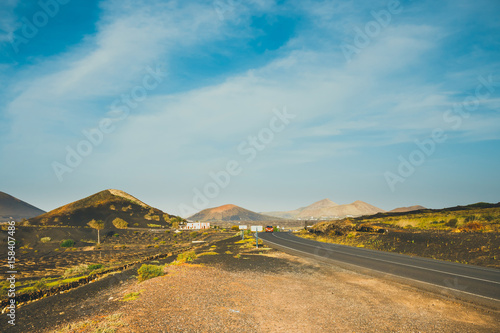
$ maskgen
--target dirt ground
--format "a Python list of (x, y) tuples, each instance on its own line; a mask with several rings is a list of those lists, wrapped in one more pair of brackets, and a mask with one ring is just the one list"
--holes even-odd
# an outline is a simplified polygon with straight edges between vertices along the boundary
[[(5, 319), (0, 324), (0, 332), (94, 332), (98, 329), (108, 332), (500, 332), (500, 313), (447, 299), (402, 285), (288, 255), (274, 250), (264, 249), (255, 250), (244, 244), (236, 244), (234, 238), (217, 243), (216, 247), (205, 249), (218, 254), (201, 256), (191, 264), (168, 267), (164, 276), (138, 283), (133, 275), (135, 271), (123, 272), (124, 276), (113, 277), (116, 283), (100, 282), (79, 288), (62, 295), (52, 296), (19, 309), (18, 326), (14, 329), (5, 330)], [(138, 293), (135, 300), (124, 301), (124, 296), (133, 292)]]

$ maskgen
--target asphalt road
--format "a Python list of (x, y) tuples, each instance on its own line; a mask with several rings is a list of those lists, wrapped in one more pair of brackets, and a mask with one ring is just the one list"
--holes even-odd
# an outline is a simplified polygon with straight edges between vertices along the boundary
[(364, 271), (371, 271), (383, 276), (430, 290), (440, 292), (446, 295), (500, 309), (500, 270), (411, 256), (399, 254), (314, 241), (297, 237), (290, 233), (259, 233), (259, 237), (269, 246), (297, 255), (311, 257), (324, 261), (340, 264), (345, 264), (350, 268), (358, 268)]

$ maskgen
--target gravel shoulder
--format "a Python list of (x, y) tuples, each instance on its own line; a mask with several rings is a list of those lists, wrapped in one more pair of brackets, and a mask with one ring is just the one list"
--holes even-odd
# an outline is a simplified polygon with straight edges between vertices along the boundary
[[(500, 325), (500, 313), (479, 308), (419, 291), (413, 288), (307, 260), (269, 249), (254, 250), (247, 244), (236, 244), (237, 238), (219, 242), (216, 246), (201, 252), (214, 252), (218, 254), (200, 256), (194, 263), (168, 267), (164, 276), (138, 283), (132, 269), (125, 278), (115, 278), (115, 283), (105, 282), (105, 286), (91, 293), (76, 298), (69, 293), (56, 296), (46, 304), (48, 298), (21, 308), (20, 312), (25, 314), (44, 309), (45, 324), (35, 318), (19, 317), (23, 321), (30, 321), (30, 332), (94, 332), (99, 328), (115, 332), (355, 332), (498, 332)], [(123, 301), (123, 296), (136, 292), (137, 300)]]

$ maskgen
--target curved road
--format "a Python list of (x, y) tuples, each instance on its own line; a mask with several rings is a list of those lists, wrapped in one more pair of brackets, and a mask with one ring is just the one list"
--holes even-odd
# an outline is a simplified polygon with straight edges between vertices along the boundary
[(453, 297), (500, 309), (500, 270), (411, 256), (394, 253), (372, 250), (328, 243), (324, 243), (297, 237), (289, 233), (259, 233), (259, 237), (268, 245), (286, 252), (301, 256), (312, 257), (319, 260), (338, 264), (342, 266), (389, 278)]

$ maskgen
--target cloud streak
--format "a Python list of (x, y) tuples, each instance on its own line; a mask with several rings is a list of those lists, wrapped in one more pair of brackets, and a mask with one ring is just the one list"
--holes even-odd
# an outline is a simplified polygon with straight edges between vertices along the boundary
[[(344, 181), (329, 174), (348, 174), (348, 167), (337, 161), (360, 161), (367, 151), (379, 151), (384, 157), (373, 163), (382, 169), (401, 146), (410, 145), (417, 138), (425, 138), (435, 126), (443, 126), (442, 113), (474, 89), (478, 75), (489, 75), (499, 69), (498, 61), (476, 61), (489, 53), (486, 45), (476, 45), (477, 52), (460, 58), (461, 66), (445, 62), (463, 42), (454, 40), (458, 25), (450, 21), (433, 21), (442, 9), (428, 3), (421, 4), (403, 3), (404, 10), (347, 64), (340, 48), (341, 42), (352, 41), (354, 28), (374, 19), (369, 13), (387, 7), (384, 1), (354, 8), (347, 2), (290, 1), (279, 5), (273, 2), (255, 1), (235, 5), (225, 11), (222, 19), (212, 3), (165, 1), (104, 1), (96, 33), (65, 52), (17, 69), (4, 94), (6, 102), (1, 111), (10, 129), (0, 135), (2, 153), (25, 164), (26, 180), (45, 186), (56, 180), (49, 163), (64, 158), (66, 145), (75, 145), (82, 137), (82, 130), (95, 127), (101, 119), (114, 115), (111, 103), (140, 82), (146, 67), (161, 63), (168, 74), (163, 85), (147, 97), (66, 182), (60, 185), (58, 191), (64, 192), (76, 186), (84, 186), (90, 192), (106, 187), (119, 187), (174, 213), (179, 203), (189, 201), (190, 189), (205, 183), (207, 171), (219, 169), (224, 162), (235, 157), (237, 144), (263, 126), (274, 108), (286, 106), (299, 119), (267, 147), (258, 162), (234, 183), (234, 188), (244, 192), (258, 179), (270, 189), (275, 183), (276, 170), (291, 170), (300, 183), (311, 177), (310, 191), (326, 191), (322, 178), (332, 179), (330, 187)], [(459, 130), (450, 132), (451, 142), (480, 142), (499, 139), (498, 94), (482, 101), (476, 113)], [(285, 16), (294, 20), (294, 33), (278, 48), (250, 44), (260, 36), (269, 32), (266, 24)], [(243, 56), (250, 51), (255, 53), (258, 61), (229, 66), (219, 65), (217, 61), (231, 65), (234, 55)], [(229, 189), (218, 199), (222, 205), (236, 193)], [(141, 186), (141, 182), (159, 185), (151, 194)], [(360, 178), (369, 177), (376, 173), (367, 166)], [(4, 173), (18, 174), (14, 167), (4, 166)], [(379, 203), (388, 205), (393, 199), (389, 194)], [(322, 171), (310, 177), (310, 168)], [(141, 180), (134, 180), (134, 170), (139, 172)], [(193, 78), (183, 84), (179, 77)], [(459, 8), (452, 14), (458, 16), (464, 9)], [(259, 199), (247, 199), (255, 205)], [(331, 165), (329, 173), (322, 168)]]

